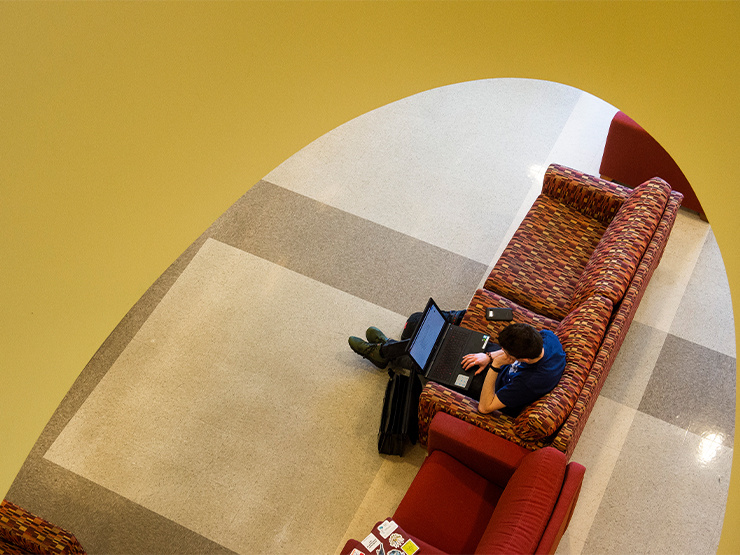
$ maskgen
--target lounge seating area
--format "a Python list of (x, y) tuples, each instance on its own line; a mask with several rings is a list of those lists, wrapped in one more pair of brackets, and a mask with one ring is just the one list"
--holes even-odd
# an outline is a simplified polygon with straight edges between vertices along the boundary
[(432, 420), (438, 412), (445, 412), (531, 450), (552, 446), (570, 457), (628, 330), (647, 285), (660, 260), (683, 198), (660, 178), (651, 179), (633, 190), (559, 165), (551, 165), (545, 175), (542, 191), (513, 236), (485, 282), (484, 288), (474, 294), (461, 325), (495, 336), (508, 323), (485, 320), (486, 306), (503, 306), (513, 309), (515, 321), (554, 331), (560, 339), (567, 356), (567, 365), (559, 385), (516, 417), (499, 414), (480, 414), (475, 401), (431, 381), (422, 392), (419, 407), (419, 439), (425, 445)]
[[(574, 511), (586, 468), (569, 460), (630, 325), (643, 294), (661, 258), (683, 197), (660, 178), (650, 179), (633, 190), (559, 165), (551, 165), (545, 174), (542, 192), (526, 215), (485, 282), (470, 302), (461, 325), (495, 336), (510, 322), (490, 321), (485, 318), (486, 306), (511, 307), (515, 321), (556, 332), (566, 352), (568, 364), (557, 387), (514, 418), (498, 412), (483, 414), (477, 410), (477, 402), (432, 381), (422, 391), (419, 406), (419, 437), (429, 453), (392, 519), (424, 553), (554, 553)], [(349, 540), (342, 554), (370, 552), (360, 541)]]
[[(633, 190), (559, 165), (551, 165), (545, 174), (542, 192), (530, 209), (487, 278), (483, 288), (476, 291), (460, 325), (495, 336), (508, 322), (488, 321), (485, 317), (486, 306), (511, 307), (515, 320), (557, 333), (568, 359), (560, 385), (516, 416), (478, 413), (477, 402), (433, 382), (426, 384), (419, 402), (419, 438), (429, 453), (391, 519), (423, 553), (554, 553), (575, 509), (586, 468), (582, 464), (568, 462), (664, 249), (683, 197), (660, 178), (651, 179)], [(5, 501), (0, 522), (0, 552), (85, 553), (72, 535)], [(368, 553), (361, 542), (350, 539), (341, 553)]]
[[(335, 131), (255, 185), (152, 286), (101, 347), (59, 406), (8, 493), (6, 499), (73, 533), (89, 553), (339, 553), (349, 538), (364, 539), (377, 521), (393, 518), (428, 453), (418, 442), (401, 457), (379, 455), (375, 443), (387, 375), (348, 350), (346, 336), (375, 325), (396, 337), (407, 318), (432, 296), (445, 310), (466, 308), (489, 274), (541, 190), (547, 165), (554, 160), (597, 177), (606, 134), (615, 109), (566, 87), (529, 82), (491, 80), (419, 95)], [(572, 453), (564, 458), (587, 467), (575, 510), (557, 550), (561, 553), (713, 553), (719, 540), (733, 448), (735, 355), (731, 303), (719, 250), (711, 228), (691, 212), (680, 209), (669, 241)], [(293, 351), (294, 341), (285, 342), (285, 329), (309, 346), (309, 354), (275, 364), (274, 351)], [(532, 449), (465, 421), (467, 427), (527, 453)], [(712, 387), (694, 389), (696, 361), (712, 361), (702, 374)], [(469, 206), (480, 206), (486, 217), (462, 218)], [(419, 206), (419, 217), (411, 219), (406, 199)], [(453, 101), (456, 117), (439, 120)], [(550, 103), (537, 102), (553, 90), (559, 95)]]

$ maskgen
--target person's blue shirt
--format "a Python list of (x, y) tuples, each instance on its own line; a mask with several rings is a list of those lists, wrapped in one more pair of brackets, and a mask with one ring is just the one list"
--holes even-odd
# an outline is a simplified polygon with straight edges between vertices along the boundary
[(496, 396), (506, 406), (500, 412), (511, 415), (516, 415), (528, 405), (552, 390), (558, 383), (564, 370), (566, 362), (566, 355), (559, 340), (555, 334), (548, 330), (540, 331), (543, 341), (543, 357), (538, 361), (531, 364), (518, 361), (510, 365), (504, 365), (499, 372), (495, 384)]

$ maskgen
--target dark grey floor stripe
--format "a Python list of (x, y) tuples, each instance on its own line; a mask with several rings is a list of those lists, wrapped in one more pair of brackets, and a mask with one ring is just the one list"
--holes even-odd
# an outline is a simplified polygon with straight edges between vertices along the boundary
[(638, 410), (701, 436), (721, 437), (724, 445), (733, 448), (735, 421), (736, 359), (673, 335), (669, 334), (654, 368)]
[(227, 211), (214, 227), (213, 238), (261, 257), (375, 304), (405, 315), (423, 309), (429, 296), (433, 296), (442, 309), (461, 309), (466, 307), (487, 268), (482, 264), (272, 184), (262, 180)]
[(230, 550), (188, 529), (102, 487), (39, 457), (34, 457), (27, 460), (13, 487), (22, 488), (22, 492), (10, 492), (13, 499), (20, 497), (18, 504), (55, 524), (73, 532), (89, 555), (139, 554), (144, 555), (175, 555), (234, 554)]

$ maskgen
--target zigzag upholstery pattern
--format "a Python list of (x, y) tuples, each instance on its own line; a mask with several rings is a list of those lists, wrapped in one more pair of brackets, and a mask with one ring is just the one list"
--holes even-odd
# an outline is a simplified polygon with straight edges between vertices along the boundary
[(596, 297), (586, 302), (564, 320), (556, 330), (566, 353), (567, 363), (563, 378), (553, 391), (529, 407), (515, 418), (502, 414), (492, 415), (478, 413), (476, 401), (430, 381), (424, 389), (420, 400), (419, 413), (420, 442), (425, 443), (427, 431), (436, 412), (442, 411), (467, 421), (530, 449), (535, 449), (549, 444), (548, 437), (554, 434), (570, 413), (578, 398), (607, 327), (612, 310), (611, 301), (602, 297)]
[(660, 261), (681, 203), (682, 195), (673, 191), (655, 235), (642, 260), (633, 279), (608, 328), (601, 347), (582, 390), (581, 394), (569, 416), (553, 440), (552, 446), (564, 452), (567, 458), (571, 456), (598, 396), (623, 342), (649, 282)]
[(85, 551), (74, 536), (69, 532), (58, 527), (4, 499), (0, 505), (0, 554), (30, 553), (42, 555), (67, 554), (84, 555)]
[(592, 254), (574, 290), (569, 309), (572, 310), (587, 298), (595, 294), (600, 294), (607, 297), (615, 304), (621, 300), (660, 221), (670, 194), (670, 186), (661, 179), (655, 178), (637, 187), (620, 209)]
[(559, 383), (552, 391), (527, 407), (514, 421), (514, 431), (521, 439), (538, 440), (554, 434), (571, 412), (580, 394), (602, 341), (612, 312), (612, 304), (607, 298), (596, 296), (582, 303), (578, 308), (567, 315), (556, 331), (566, 354), (566, 367)]
[(544, 177), (542, 193), (551, 198), (572, 207), (588, 217), (607, 225), (611, 222), (627, 197), (631, 194), (632, 190), (621, 185), (609, 182), (564, 166), (553, 164), (548, 169)]
[[(525, 323), (531, 325), (539, 330), (546, 329), (555, 331), (560, 322), (533, 312), (491, 291), (479, 288), (473, 297), (466, 311), (460, 326), (490, 335), (492, 341), (496, 341), (499, 332), (510, 323)], [(486, 307), (500, 307), (511, 308), (513, 313), (513, 321), (487, 321), (485, 314)]]
[(472, 399), (434, 382), (429, 382), (424, 388), (420, 398), (418, 415), (419, 419), (419, 442), (423, 445), (427, 444), (429, 429), (432, 419), (437, 412), (444, 412), (488, 431), (531, 450), (535, 450), (548, 445), (548, 441), (532, 441), (521, 438), (513, 432), (513, 418), (503, 414), (492, 415), (479, 413), (477, 409), (477, 402)]
[[(549, 445), (561, 450), (570, 458), (604, 382), (622, 344), (647, 285), (661, 258), (683, 197), (680, 193), (665, 188), (664, 184), (655, 181), (642, 189), (651, 191), (647, 201), (641, 200), (644, 192), (635, 192), (634, 204), (644, 203), (657, 213), (650, 218), (638, 217), (639, 226), (652, 218), (659, 222), (642, 255), (629, 270), (631, 277), (625, 292), (616, 305), (604, 296), (586, 295), (586, 287), (576, 292), (578, 276), (573, 278), (572, 293), (582, 296), (577, 304), (566, 301), (567, 306), (545, 313), (540, 307), (551, 307), (555, 298), (562, 299), (568, 296), (564, 288), (553, 294), (548, 278), (538, 280), (515, 271), (531, 253), (548, 258), (541, 266), (554, 265), (557, 285), (571, 281), (553, 259), (563, 261), (578, 251), (585, 258), (576, 265), (585, 271), (592, 253), (609, 224), (632, 193), (631, 189), (558, 166), (551, 166), (546, 174), (543, 192), (502, 254), (484, 289), (476, 292), (461, 325), (496, 336), (504, 324), (487, 322), (483, 311), (486, 306), (508, 306), (514, 311), (515, 320), (529, 323), (540, 329), (554, 327), (566, 349), (568, 364), (563, 381), (558, 388), (528, 408), (515, 419), (499, 413), (485, 415), (478, 413), (476, 401), (431, 382), (422, 391), (419, 406), (419, 440), (425, 445), (429, 426), (435, 413), (442, 411), (489, 431), (523, 447), (534, 450)], [(561, 222), (549, 224), (541, 214), (573, 215), (567, 222), (575, 227), (589, 220), (601, 229), (595, 233), (592, 250), (572, 246), (565, 256), (559, 256), (555, 238), (548, 238), (534, 248), (525, 244), (528, 240), (537, 243), (542, 235), (563, 226), (565, 236), (577, 235), (576, 241), (584, 242), (581, 234)], [(579, 205), (565, 210), (552, 208), (560, 203), (546, 195)], [(661, 191), (669, 192), (670, 196), (664, 210), (660, 208)], [(531, 298), (519, 294), (515, 288), (524, 283)], [(613, 226), (615, 235), (624, 227), (618, 223)], [(550, 253), (544, 245), (549, 241), (554, 250)]]
[(534, 312), (556, 320), (561, 320), (567, 313), (575, 287), (588, 261), (606, 229), (602, 222), (584, 215), (576, 209), (544, 196), (540, 195), (516, 231), (484, 284), (484, 288), (494, 292)]

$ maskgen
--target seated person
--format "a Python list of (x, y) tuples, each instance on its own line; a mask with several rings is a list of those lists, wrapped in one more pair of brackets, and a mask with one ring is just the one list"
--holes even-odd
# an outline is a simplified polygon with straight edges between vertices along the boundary
[[(475, 370), (473, 381), (468, 391), (447, 386), (478, 401), (478, 410), (485, 414), (496, 410), (514, 416), (524, 408), (550, 391), (558, 384), (566, 365), (566, 357), (557, 335), (548, 330), (539, 331), (527, 324), (515, 323), (509, 325), (500, 332), (497, 339), (498, 344), (490, 343), (486, 352), (469, 354), (462, 358), (462, 367), (467, 371)], [(411, 369), (415, 365), (406, 352), (405, 344), (388, 338), (378, 328), (372, 327), (365, 332), (368, 342), (356, 337), (349, 337), (349, 344), (353, 351), (367, 359), (380, 368), (384, 368), (391, 362), (400, 367)]]

